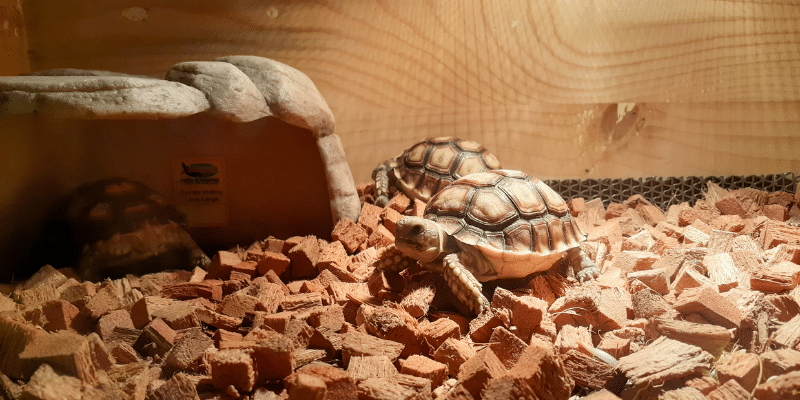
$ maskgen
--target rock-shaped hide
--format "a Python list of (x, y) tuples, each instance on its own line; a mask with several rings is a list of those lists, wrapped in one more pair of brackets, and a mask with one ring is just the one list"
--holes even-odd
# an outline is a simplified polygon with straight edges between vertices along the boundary
[(45, 71), (18, 77), (0, 77), (0, 115), (32, 113), (66, 119), (149, 119), (178, 118), (206, 111), (228, 121), (245, 122), (272, 115), (289, 124), (311, 131), (316, 142), (327, 180), (331, 212), (334, 224), (341, 218), (357, 219), (361, 208), (351, 172), (346, 160), (340, 139), (334, 133), (334, 119), (329, 107), (308, 76), (289, 66), (276, 61), (254, 56), (231, 56), (221, 58), (213, 62), (185, 62), (173, 66), (167, 74), (167, 80), (133, 76), (105, 71), (64, 69)]

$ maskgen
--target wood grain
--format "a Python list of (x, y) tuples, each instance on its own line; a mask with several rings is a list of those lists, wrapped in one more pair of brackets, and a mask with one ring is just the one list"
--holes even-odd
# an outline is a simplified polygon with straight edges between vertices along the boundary
[(0, 76), (18, 75), (19, 73), (29, 72), (29, 66), (27, 54), (27, 44), (24, 21), (21, 8), (17, 0), (0, 0)]
[(281, 60), (309, 74), (332, 104), (345, 100), (353, 106), (390, 107), (427, 107), (538, 101), (569, 104), (633, 102), (800, 100), (798, 86), (786, 85), (800, 73), (800, 3), (793, 1), (676, 1), (620, 2), (615, 0), (583, 1), (401, 1), (198, 1), (180, 0), (171, 2), (114, 0), (99, 2), (44, 2), (28, 0), (23, 4), (29, 28), (32, 69), (65, 67), (105, 69), (160, 75), (174, 62), (239, 53), (261, 55)]
[(360, 139), (345, 142), (345, 149), (357, 182), (368, 182), (372, 170), (380, 161), (395, 155), (415, 141), (428, 136), (451, 135), (470, 138), (483, 143), (494, 153), (506, 168), (519, 169), (544, 179), (748, 174), (765, 174), (800, 171), (800, 102), (731, 102), (727, 103), (639, 103), (617, 122), (617, 104), (585, 105), (567, 105), (537, 104), (529, 106), (507, 106), (441, 109), (403, 115), (394, 110), (357, 115), (346, 114), (336, 117), (371, 133), (339, 131), (343, 137)]
[[(508, 166), (546, 177), (584, 177), (785, 172), (798, 169), (800, 89), (800, 3), (793, 0), (722, 0), (622, 2), (613, 0), (579, 1), (465, 0), (255, 1), (126, 0), (51, 2), (28, 0), (22, 3), (27, 25), (31, 70), (65, 67), (97, 69), (162, 76), (173, 63), (190, 60), (209, 60), (229, 54), (254, 54), (284, 62), (308, 74), (331, 106), (357, 183), (368, 181), (373, 166), (425, 136), (454, 135), (482, 141)], [(637, 115), (616, 123), (617, 103), (638, 103)]]

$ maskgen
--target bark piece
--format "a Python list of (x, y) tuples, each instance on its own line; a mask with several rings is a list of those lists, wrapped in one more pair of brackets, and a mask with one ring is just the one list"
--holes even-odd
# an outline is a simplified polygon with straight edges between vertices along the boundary
[(249, 354), (242, 350), (238, 349), (226, 349), (212, 353), (209, 358), (209, 363), (211, 367), (211, 376), (214, 387), (218, 389), (224, 389), (231, 385), (241, 392), (249, 393), (255, 385), (255, 374), (253, 366), (253, 361)]
[(265, 251), (260, 254), (252, 257), (253, 261), (257, 262), (256, 267), (259, 275), (266, 275), (268, 271), (272, 271), (276, 274), (279, 275), (283, 274), (290, 265), (291, 261), (287, 256), (279, 252)]
[(800, 351), (789, 349), (780, 349), (766, 352), (759, 355), (763, 366), (762, 383), (771, 377), (786, 374), (786, 373), (800, 370)]
[(751, 392), (755, 387), (758, 382), (758, 377), (760, 373), (760, 364), (759, 357), (752, 353), (744, 353), (734, 352), (728, 354), (717, 361), (715, 365), (718, 375), (719, 381), (724, 384), (729, 380), (734, 380), (747, 392)]
[(772, 337), (773, 341), (787, 348), (791, 348), (800, 350), (797, 346), (800, 346), (800, 315), (797, 315), (789, 321), (785, 323), (775, 331)]
[(285, 385), (288, 387), (288, 397), (290, 400), (311, 399), (324, 399), (327, 394), (327, 386), (324, 380), (316, 376), (308, 374), (298, 373), (290, 375), (285, 381)]
[(255, 345), (251, 346), (253, 351), (252, 356), (257, 374), (257, 383), (263, 383), (269, 380), (279, 379), (283, 379), (293, 373), (295, 368), (295, 361), (292, 355), (295, 348), (291, 340), (283, 335), (275, 332), (267, 332), (259, 337)]
[(222, 301), (218, 306), (216, 312), (236, 318), (244, 318), (246, 314), (254, 312), (259, 299), (258, 297), (248, 295), (241, 292), (236, 292), (224, 297)]
[(430, 379), (432, 387), (437, 387), (443, 383), (447, 376), (448, 367), (444, 364), (433, 360), (427, 357), (419, 355), (411, 355), (406, 359), (401, 361), (401, 367), (400, 371), (402, 374), (406, 374), (418, 377)]
[(738, 384), (736, 380), (728, 380), (712, 391), (706, 396), (709, 400), (749, 400), (751, 397), (749, 392), (745, 390), (742, 386)]
[(237, 329), (242, 323), (242, 319), (228, 316), (200, 307), (195, 309), (195, 314), (198, 320), (201, 322), (217, 328), (233, 331)]
[(77, 328), (79, 327), (73, 325), (73, 321), (75, 321), (77, 325), (78, 321), (75, 320), (80, 311), (76, 306), (64, 300), (52, 300), (41, 305), (41, 312), (45, 322), (42, 327), (49, 331), (65, 330), (70, 327)]
[(545, 400), (567, 399), (574, 388), (574, 381), (566, 371), (564, 363), (551, 343), (533, 338), (530, 344), (513, 368), (509, 371), (509, 375), (521, 378), (529, 385), (540, 399)]
[(98, 321), (96, 329), (97, 332), (103, 340), (107, 340), (110, 336), (116, 327), (128, 328), (132, 329), (135, 328), (130, 315), (127, 310), (116, 310), (102, 316)]
[(165, 365), (169, 368), (179, 371), (188, 370), (199, 361), (200, 357), (204, 354), (205, 350), (214, 345), (213, 340), (209, 337), (199, 328), (190, 328), (184, 332), (167, 354), (165, 358)]
[(352, 356), (374, 356), (383, 355), (388, 357), (392, 362), (396, 361), (402, 352), (405, 346), (403, 344), (389, 340), (381, 339), (373, 336), (358, 332), (346, 332), (342, 341), (342, 362), (346, 368)]
[(483, 391), (492, 379), (498, 378), (507, 374), (506, 369), (491, 349), (487, 347), (478, 352), (471, 358), (461, 365), (458, 374), (458, 383), (464, 387), (475, 399), (480, 398)]
[(575, 381), (579, 385), (595, 390), (602, 389), (613, 376), (613, 367), (605, 362), (596, 359), (577, 350), (570, 350), (562, 356), (565, 369)]
[(49, 364), (54, 370), (80, 379), (85, 382), (90, 383), (96, 382), (98, 378), (96, 369), (92, 361), (90, 343), (85, 337), (68, 331), (37, 335), (26, 345), (24, 350), (19, 355), (19, 363), (24, 364)]
[(411, 316), (418, 318), (427, 314), (436, 293), (436, 288), (432, 283), (426, 282), (419, 282), (417, 283), (413, 283), (408, 286), (400, 304)]
[(768, 382), (763, 383), (757, 386), (754, 393), (754, 398), (761, 400), (785, 400), (798, 398), (798, 393), (800, 393), (800, 371), (794, 371), (781, 375), (777, 376)]
[(491, 309), (487, 309), (470, 322), (469, 323), (470, 331), (469, 335), (474, 343), (487, 343), (488, 345), (492, 333), (495, 328), (504, 324), (504, 319), (501, 318), (503, 311), (507, 318), (508, 310), (500, 310), (500, 312), (496, 312)]
[(208, 280), (197, 283), (187, 282), (164, 286), (160, 293), (165, 297), (178, 300), (187, 300), (200, 297), (215, 301), (221, 301), (223, 296), (222, 281), (214, 280)]
[(800, 282), (800, 266), (790, 261), (782, 261), (782, 262), (770, 265), (767, 268), (751, 272), (750, 285), (751, 289), (769, 293), (779, 293), (785, 291), (794, 289)]
[(135, 328), (141, 329), (149, 323), (154, 317), (155, 312), (160, 309), (166, 307), (174, 302), (174, 299), (165, 298), (158, 296), (144, 296), (143, 298), (134, 303), (130, 311), (130, 317)]
[(738, 328), (741, 323), (742, 316), (740, 311), (733, 304), (711, 288), (705, 286), (699, 288), (687, 289), (679, 296), (674, 306), (676, 310), (684, 314), (697, 313), (701, 315), (709, 321), (715, 324), (728, 328)]
[(493, 331), (489, 341), (489, 346), (501, 361), (506, 369), (511, 369), (516, 363), (527, 347), (527, 344), (518, 337), (500, 325)]
[(640, 271), (644, 271), (652, 269), (653, 265), (659, 258), (657, 254), (645, 251), (622, 251), (618, 256), (614, 257), (613, 266), (627, 272)]
[(663, 393), (659, 396), (659, 400), (706, 400), (708, 399), (703, 393), (696, 389), (691, 387), (679, 388), (681, 389), (670, 390)]
[(318, 275), (317, 264), (320, 250), (319, 241), (315, 236), (305, 236), (302, 241), (291, 249), (287, 254), (288, 258), (292, 261), (289, 269), (291, 277), (295, 279), (311, 278)]
[(314, 307), (318, 307), (322, 306), (322, 296), (318, 293), (301, 293), (287, 296), (284, 297), (280, 303), (280, 309), (283, 311), (297, 311)]
[(399, 357), (405, 358), (413, 354), (430, 354), (430, 350), (425, 341), (417, 320), (411, 316), (401, 308), (394, 308), (381, 306), (372, 308), (364, 313), (364, 323), (367, 331), (379, 338), (393, 341), (404, 344), (403, 351)]
[[(320, 364), (312, 364), (299, 369), (295, 374), (305, 374), (319, 378), (326, 384), (326, 398), (346, 400), (358, 400), (358, 394), (355, 382), (347, 372), (339, 368)], [(291, 375), (286, 381), (292, 381)]]
[(371, 378), (361, 382), (358, 387), (359, 400), (368, 399), (390, 400), (401, 399), (415, 399), (426, 400), (431, 399), (431, 383), (429, 379), (402, 374), (397, 374), (384, 378)]
[(612, 330), (620, 328), (627, 320), (627, 312), (624, 299), (619, 298), (620, 294), (613, 289), (601, 289), (596, 286), (585, 286), (572, 288), (565, 297), (560, 298), (551, 305), (549, 313), (556, 316), (552, 319), (559, 328), (565, 325), (582, 326), (592, 326), (601, 330)]
[(767, 220), (764, 224), (760, 237), (762, 243), (763, 249), (767, 250), (776, 247), (781, 244), (800, 244), (800, 227), (791, 226), (785, 223), (771, 220)]
[(60, 375), (47, 364), (42, 364), (32, 375), (29, 382), (25, 385), (19, 398), (25, 400), (80, 400), (85, 399), (94, 400), (98, 400), (102, 398), (102, 393), (91, 387), (85, 384), (75, 377)]
[(464, 341), (453, 338), (448, 338), (438, 347), (433, 356), (433, 359), (448, 366), (448, 374), (451, 376), (457, 376), (461, 366), (468, 360), (475, 356), (476, 352), (471, 345)]
[(652, 270), (647, 270), (631, 272), (627, 274), (628, 281), (630, 282), (635, 279), (640, 281), (656, 292), (662, 295), (665, 295), (669, 293), (669, 278), (665, 269), (650, 269)]
[(209, 278), (226, 280), (229, 279), (230, 274), (234, 266), (243, 261), (238, 254), (227, 251), (219, 251), (211, 258), (211, 263), (207, 266), (208, 276)]
[(137, 341), (133, 344), (133, 348), (143, 355), (150, 356), (156, 355), (163, 356), (171, 349), (175, 341), (176, 337), (176, 332), (160, 319), (158, 318), (150, 322), (142, 331)]
[(350, 375), (357, 383), (370, 378), (382, 378), (399, 373), (390, 359), (382, 354), (378, 356), (351, 356), (347, 370)]
[(197, 392), (196, 385), (193, 380), (183, 373), (177, 373), (165, 383), (160, 386), (149, 395), (148, 400), (169, 400), (174, 399), (197, 400), (201, 400)]
[(621, 358), (615, 366), (615, 370), (623, 373), (633, 385), (647, 384), (656, 385), (672, 380), (688, 376), (692, 374), (705, 372), (711, 368), (712, 355), (698, 347), (673, 340), (666, 337), (662, 337), (657, 339), (637, 352), (625, 357)]
[(723, 327), (706, 324), (700, 324), (684, 321), (657, 318), (655, 321), (656, 328), (661, 335), (685, 343), (697, 346), (708, 352), (716, 357), (718, 357), (731, 341), (731, 335), (729, 331)]
[(179, 301), (168, 305), (153, 312), (153, 318), (160, 318), (169, 326), (175, 330), (180, 330), (200, 326), (200, 322), (195, 314), (197, 306), (187, 301)]
[(483, 393), (483, 398), (497, 400), (538, 400), (537, 396), (524, 379), (517, 377), (507, 375), (491, 380)]
[(730, 290), (730, 288), (738, 286), (738, 279), (739, 271), (730, 254), (725, 252), (713, 254), (710, 252), (703, 260), (703, 265), (706, 269), (709, 277), (718, 287), (720, 292), (724, 292)]
[(422, 331), (425, 339), (432, 349), (438, 349), (444, 341), (450, 338), (458, 339), (460, 336), (460, 327), (455, 321), (445, 318), (440, 318), (424, 327)]
[(342, 244), (349, 254), (352, 254), (358, 250), (361, 245), (367, 241), (368, 235), (366, 231), (352, 220), (347, 218), (339, 220), (335, 226), (331, 235), (333, 240), (341, 242)]

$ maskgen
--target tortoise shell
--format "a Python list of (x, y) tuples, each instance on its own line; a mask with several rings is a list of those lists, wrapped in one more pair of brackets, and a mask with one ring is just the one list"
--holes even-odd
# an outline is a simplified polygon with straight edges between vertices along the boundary
[(460, 178), (474, 173), (501, 168), (500, 164), (494, 155), (483, 146), (477, 142), (450, 137), (437, 137), (424, 140), (417, 143), (397, 157), (393, 171), (399, 187), (409, 197), (427, 201), (434, 195)]
[(85, 184), (75, 189), (68, 197), (56, 214), (50, 230), (57, 243), (54, 247), (60, 254), (53, 256), (55, 265), (76, 267), (84, 279), (99, 279), (120, 277), (130, 273), (146, 273), (174, 269), (184, 269), (207, 265), (209, 260), (182, 226), (185, 217), (172, 206), (168, 204), (160, 194), (142, 183), (123, 178), (110, 178)]
[[(477, 248), (495, 265), (500, 278), (523, 277), (548, 267), (544, 259), (555, 260), (562, 252), (579, 246), (585, 236), (571, 216), (567, 205), (563, 198), (538, 179), (518, 171), (496, 170), (473, 174), (458, 180), (434, 196), (426, 206), (425, 218), (433, 220), (460, 243)], [(518, 265), (503, 270), (502, 265), (513, 262)]]

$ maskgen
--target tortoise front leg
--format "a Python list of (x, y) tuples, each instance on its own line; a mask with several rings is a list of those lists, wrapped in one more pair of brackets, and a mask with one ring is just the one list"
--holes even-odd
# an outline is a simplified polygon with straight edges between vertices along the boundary
[(572, 267), (576, 278), (580, 282), (582, 282), (599, 277), (599, 267), (582, 251), (580, 247), (576, 247), (567, 251), (566, 256), (569, 263)]
[(395, 272), (404, 270), (408, 268), (416, 262), (416, 260), (412, 259), (397, 249), (395, 245), (392, 244), (383, 248), (379, 249), (375, 265), (378, 270), (395, 271)]
[(444, 279), (453, 293), (457, 296), (460, 301), (476, 314), (480, 314), (485, 309), (489, 307), (489, 302), (482, 293), (482, 285), (464, 265), (459, 257), (460, 252), (444, 256), (443, 265), (443, 269)]

